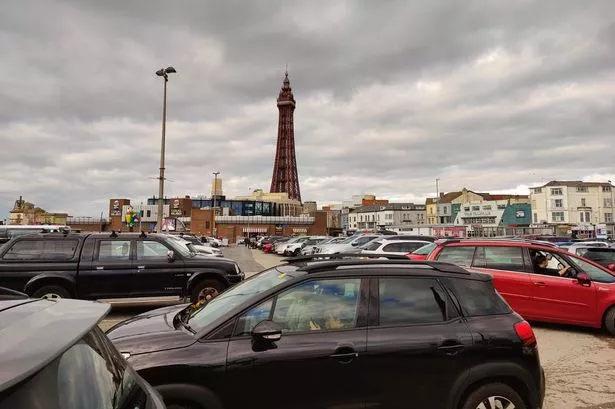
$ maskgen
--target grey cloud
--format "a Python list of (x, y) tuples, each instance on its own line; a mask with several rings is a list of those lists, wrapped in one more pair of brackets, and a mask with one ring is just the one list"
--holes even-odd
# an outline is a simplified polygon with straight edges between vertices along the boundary
[[(4, 213), (20, 193), (47, 209), (94, 216), (105, 209), (108, 196), (126, 196), (141, 200), (156, 193), (159, 149), (162, 82), (153, 71), (171, 64), (179, 70), (169, 81), (169, 120), (167, 148), (168, 195), (208, 193), (212, 170), (221, 170), (228, 194), (244, 194), (251, 187), (269, 188), (277, 130), (276, 99), (286, 62), (297, 101), (295, 124), (298, 161), (303, 198), (323, 201), (340, 200), (355, 193), (366, 192), (416, 199), (435, 192), (434, 178), (441, 178), (445, 190), (467, 186), (476, 190), (514, 189), (551, 177), (576, 179), (593, 174), (615, 175), (606, 147), (611, 147), (615, 101), (615, 18), (610, 0), (579, 2), (572, 0), (502, 2), (441, 0), (432, 2), (384, 1), (181, 1), (38, 1), (6, 5), (0, 15), (0, 171), (5, 179), (0, 189), (0, 211)], [(500, 49), (494, 61), (477, 67), (476, 60)]]

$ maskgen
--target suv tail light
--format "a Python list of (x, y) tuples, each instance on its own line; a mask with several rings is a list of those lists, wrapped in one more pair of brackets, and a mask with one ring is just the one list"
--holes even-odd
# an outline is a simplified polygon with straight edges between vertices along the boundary
[(519, 337), (525, 347), (533, 348), (537, 346), (537, 341), (534, 333), (530, 325), (527, 321), (522, 321), (515, 324), (514, 327), (516, 333)]

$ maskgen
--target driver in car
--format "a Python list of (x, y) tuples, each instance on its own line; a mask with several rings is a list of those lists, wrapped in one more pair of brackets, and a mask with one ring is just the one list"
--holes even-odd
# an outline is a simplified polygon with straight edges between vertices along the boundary
[(570, 266), (562, 268), (558, 271), (554, 269), (548, 268), (548, 262), (547, 258), (543, 255), (537, 255), (535, 259), (536, 273), (545, 275), (554, 276), (564, 276), (571, 268)]

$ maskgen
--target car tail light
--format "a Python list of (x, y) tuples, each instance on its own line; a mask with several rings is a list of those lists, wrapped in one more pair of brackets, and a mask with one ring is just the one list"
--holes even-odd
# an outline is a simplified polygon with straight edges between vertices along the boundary
[(519, 337), (525, 347), (533, 348), (537, 346), (537, 341), (534, 333), (530, 325), (527, 321), (521, 321), (523, 322), (515, 323), (514, 328), (516, 333)]
[(412, 256), (410, 255), (413, 253), (410, 253), (406, 254), (406, 256), (407, 257), (412, 260)]

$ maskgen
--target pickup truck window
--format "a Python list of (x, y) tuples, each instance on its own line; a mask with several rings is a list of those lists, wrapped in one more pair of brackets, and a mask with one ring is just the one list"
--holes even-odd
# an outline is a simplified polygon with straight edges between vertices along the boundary
[(78, 240), (47, 239), (47, 240), (42, 239), (40, 240), (22, 240), (15, 242), (3, 257), (4, 260), (68, 260), (72, 259), (78, 246)]
[(129, 260), (130, 256), (130, 240), (104, 240), (99, 242), (98, 247), (98, 260)]
[(161, 243), (154, 241), (144, 241), (137, 241), (137, 260), (142, 260), (155, 259), (166, 258), (169, 250), (166, 246)]

